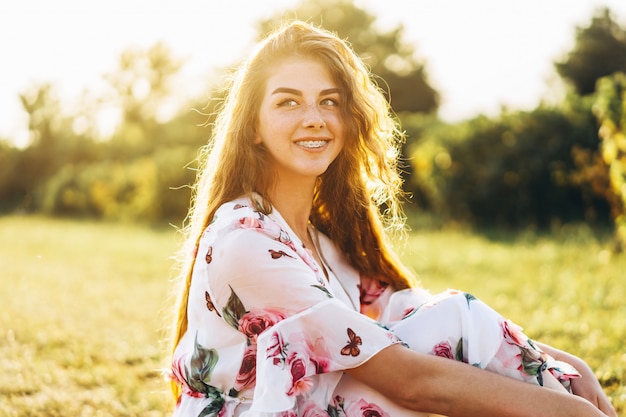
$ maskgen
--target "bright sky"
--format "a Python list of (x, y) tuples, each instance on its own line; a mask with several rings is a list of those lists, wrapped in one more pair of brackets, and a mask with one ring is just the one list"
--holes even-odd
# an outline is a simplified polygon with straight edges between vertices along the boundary
[[(255, 22), (296, 4), (298, 0), (119, 0), (96, 1), (74, 0), (22, 0), (3, 2), (0, 7), (0, 137), (12, 137), (19, 143), (26, 140), (26, 119), (17, 95), (36, 83), (51, 82), (59, 92), (64, 102), (76, 101), (84, 89), (96, 90), (102, 86), (102, 75), (115, 69), (120, 52), (130, 46), (148, 47), (161, 40), (167, 43), (177, 56), (186, 60), (177, 89), (184, 95), (201, 97), (214, 68), (232, 65), (250, 49), (255, 33)], [(502, 104), (514, 109), (533, 109), (541, 99), (553, 97), (559, 90), (552, 64), (573, 47), (576, 25), (587, 25), (597, 7), (609, 6), (619, 24), (626, 27), (626, 0), (355, 0), (356, 4), (376, 15), (381, 27), (393, 27), (402, 22), (406, 29), (406, 40), (415, 43), (418, 57), (425, 61), (430, 82), (442, 95), (441, 117), (451, 121), (472, 117), (480, 113), (497, 115)]]

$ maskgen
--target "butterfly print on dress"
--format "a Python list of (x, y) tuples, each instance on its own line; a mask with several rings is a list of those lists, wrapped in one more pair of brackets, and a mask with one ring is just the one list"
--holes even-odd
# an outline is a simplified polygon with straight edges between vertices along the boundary
[(295, 257), (290, 255), (285, 252), (281, 250), (277, 251), (272, 249), (269, 249), (268, 251), (273, 259), (278, 259), (284, 256), (285, 256), (296, 259), (295, 258)]
[(355, 357), (360, 354), (360, 349), (357, 345), (362, 345), (362, 340), (360, 336), (357, 336), (355, 332), (351, 328), (347, 328), (347, 333), (349, 338), (349, 342), (346, 346), (341, 349), (341, 355), (347, 356), (351, 356)]
[(214, 305), (212, 301), (208, 292), (206, 291), (205, 290), (205, 295), (206, 305), (209, 311), (214, 311), (220, 318), (221, 316), (221, 315)]

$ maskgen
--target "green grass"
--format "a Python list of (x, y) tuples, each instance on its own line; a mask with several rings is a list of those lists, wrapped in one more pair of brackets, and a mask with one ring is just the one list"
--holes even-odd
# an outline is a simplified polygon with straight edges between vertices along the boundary
[(0, 283), (0, 416), (99, 416), (164, 416), (169, 414), (171, 396), (161, 374), (167, 347), (164, 341), (172, 263), (170, 259), (176, 246), (174, 230), (156, 230), (126, 225), (87, 223), (24, 217), (0, 217), (0, 261), (2, 277)]
[(530, 233), (496, 239), (461, 231), (414, 231), (409, 237), (402, 254), (418, 274), (422, 285), (434, 291), (456, 288), (469, 292), (486, 302), (505, 316), (520, 324), (530, 337), (578, 355), (590, 364), (620, 414), (626, 412), (626, 352), (624, 345), (626, 338), (626, 254), (614, 255), (610, 252), (608, 243), (598, 239), (584, 226), (562, 228), (558, 234), (543, 237)]
[[(167, 348), (165, 338), (172, 302), (171, 257), (176, 248), (177, 238), (172, 228), (154, 229), (140, 226), (57, 220), (34, 217), (7, 216), (0, 219), (0, 416), (40, 417), (47, 416), (136, 416), (155, 417), (169, 415), (172, 407), (169, 389), (159, 372), (166, 366)], [(409, 238), (403, 256), (418, 273), (424, 286), (436, 292), (451, 287), (469, 291), (524, 327), (530, 336), (573, 352), (587, 359), (620, 412), (626, 410), (625, 368), (626, 312), (626, 256), (612, 256), (598, 240), (583, 227), (564, 229), (558, 236), (542, 237), (530, 234), (491, 239), (461, 231), (416, 231)]]

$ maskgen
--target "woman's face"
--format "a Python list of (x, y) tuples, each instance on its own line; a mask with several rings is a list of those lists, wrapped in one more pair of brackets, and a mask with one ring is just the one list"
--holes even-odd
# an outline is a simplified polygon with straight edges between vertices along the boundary
[(305, 57), (294, 57), (279, 61), (270, 71), (260, 108), (255, 143), (263, 143), (270, 156), (270, 163), (278, 176), (279, 183), (286, 180), (314, 179), (324, 173), (343, 148), (344, 144), (344, 127), (341, 115), (343, 93), (333, 80), (329, 71), (320, 61)]

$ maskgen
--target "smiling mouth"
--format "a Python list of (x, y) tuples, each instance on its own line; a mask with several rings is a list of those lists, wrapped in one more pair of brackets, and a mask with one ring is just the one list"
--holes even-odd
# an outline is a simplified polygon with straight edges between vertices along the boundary
[(328, 143), (328, 140), (317, 140), (313, 141), (301, 141), (297, 142), (298, 145), (305, 148), (312, 149), (320, 148), (324, 146)]

